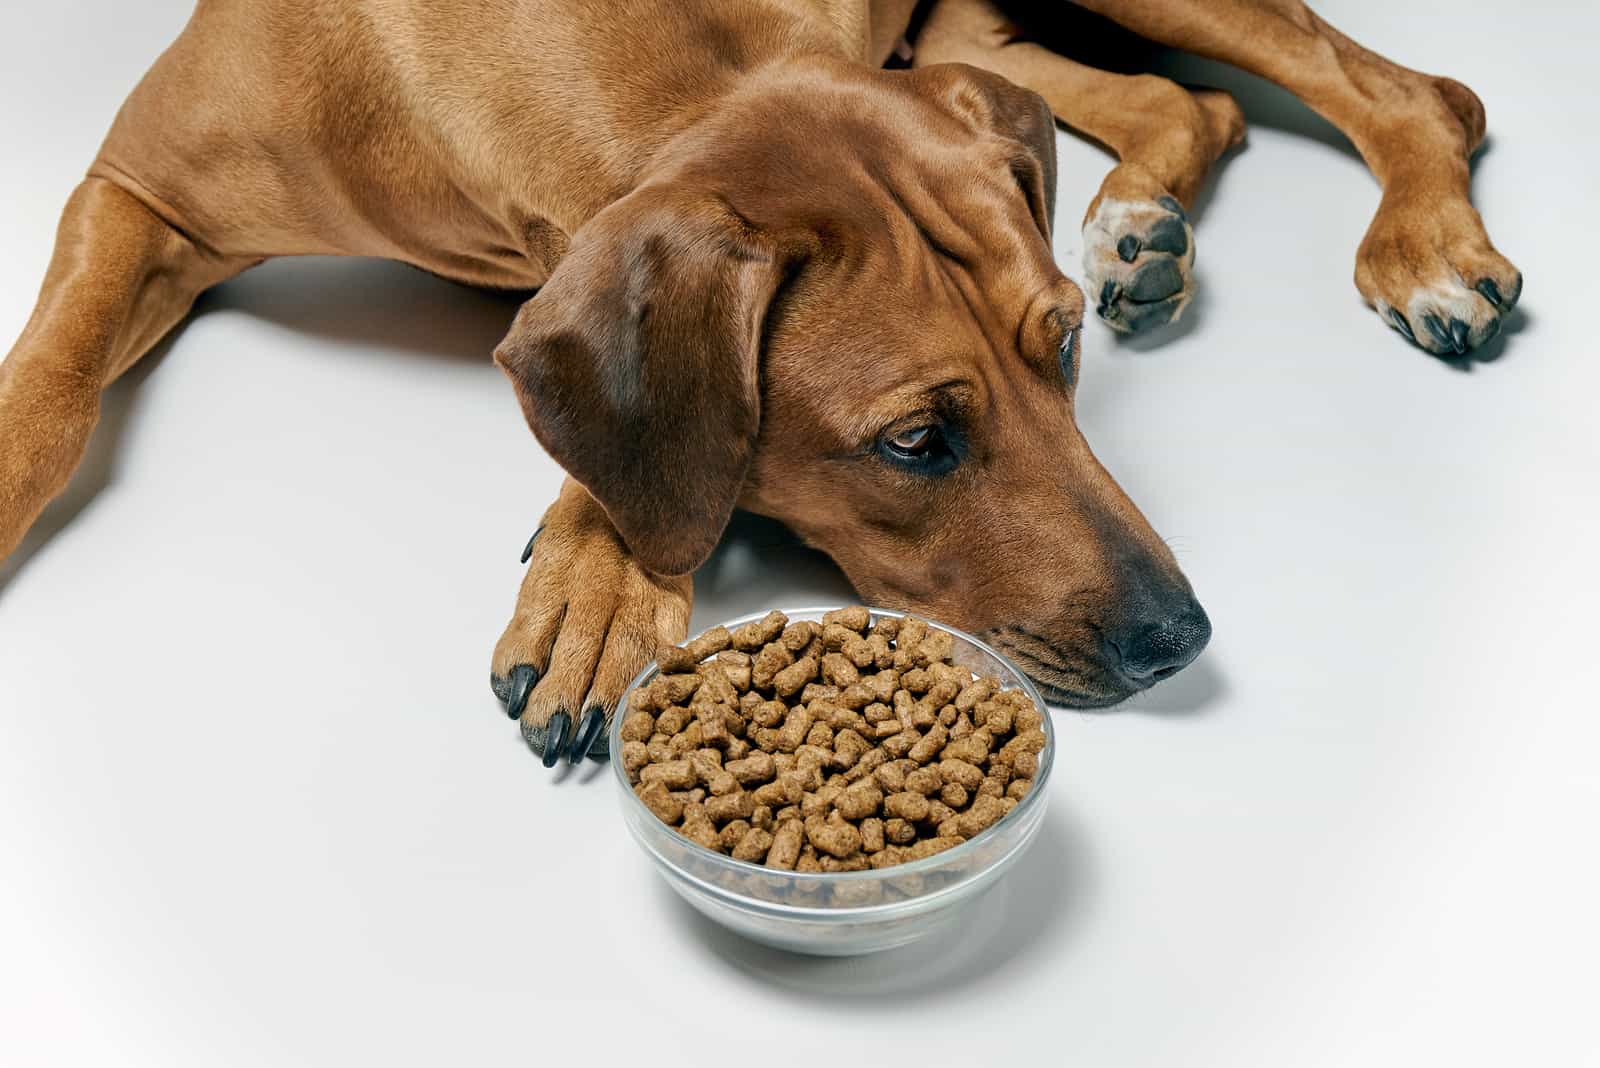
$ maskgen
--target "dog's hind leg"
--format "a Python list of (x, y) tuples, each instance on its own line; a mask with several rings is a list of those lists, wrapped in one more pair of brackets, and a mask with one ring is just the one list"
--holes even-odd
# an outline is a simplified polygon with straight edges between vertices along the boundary
[(250, 265), (244, 261), (213, 255), (161, 219), (139, 200), (107, 179), (92, 176), (80, 184), (69, 199), (60, 222), (54, 252), (35, 308), (19, 339), (0, 367), (0, 559), (14, 550), (47, 503), (62, 491), (81, 458), (98, 417), (101, 391), (131, 366), (182, 318), (200, 291)]
[(1476, 95), (1462, 83), (1404, 68), (1349, 40), (1298, 0), (1078, 0), (1080, 5), (1150, 39), (1240, 67), (1283, 86), (1340, 129), (1360, 152), (1384, 190), (1378, 211), (1358, 251), (1355, 278), (1359, 291), (1392, 328), (1437, 356), (1460, 356), (1494, 336), (1521, 293), (1522, 275), (1492, 244), (1470, 199), (1470, 157), (1485, 133), (1484, 109)]
[(1242, 114), (1230, 95), (1220, 90), (1190, 90), (1160, 76), (1116, 74), (1083, 65), (1020, 36), (1018, 27), (991, 0), (938, 0), (918, 33), (915, 54), (917, 64), (961, 61), (996, 72), (1042, 95), (1059, 121), (1109, 147), (1120, 159), (1087, 209), (1084, 230), (1085, 289), (1104, 321), (1125, 333), (1174, 320), (1193, 296), (1194, 239), (1187, 212), (1216, 159), (1245, 135)]

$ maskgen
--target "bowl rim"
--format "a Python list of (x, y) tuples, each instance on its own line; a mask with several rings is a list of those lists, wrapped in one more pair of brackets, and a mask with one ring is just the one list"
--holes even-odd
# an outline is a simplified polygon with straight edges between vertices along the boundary
[[(948, 632), (983, 651), (1011, 670), (1021, 682), (1020, 688), (1040, 710), (1046, 739), (1032, 787), (1015, 808), (963, 844), (921, 859), (878, 869), (850, 872), (796, 872), (735, 859), (678, 834), (681, 844), (734, 871), (769, 877), (780, 877), (825, 885), (913, 875), (944, 866), (964, 855), (969, 855), (1009, 821), (1014, 825), (1024, 814), (1043, 804), (1054, 761), (1056, 736), (1050, 707), (1024, 671), (1007, 656), (968, 632), (916, 613), (866, 606), (874, 622), (879, 617), (905, 619), (914, 618)], [(637, 796), (622, 764), (620, 731), (632, 693), (660, 668), (654, 660), (631, 681), (621, 700), (610, 731), (610, 766), (627, 803), (671, 833), (677, 832), (665, 824)], [(715, 888), (721, 896), (771, 909), (836, 916), (896, 908), (933, 899), (959, 886), (951, 886), (903, 901), (833, 909), (822, 907), (784, 905), (719, 887)], [(719, 624), (730, 629), (759, 620), (775, 610), (793, 618), (797, 614), (819, 614), (857, 605), (781, 607), (736, 617)], [(683, 875), (704, 882), (642, 842), (648, 852)], [(980, 869), (986, 872), (1005, 857), (1000, 857)]]

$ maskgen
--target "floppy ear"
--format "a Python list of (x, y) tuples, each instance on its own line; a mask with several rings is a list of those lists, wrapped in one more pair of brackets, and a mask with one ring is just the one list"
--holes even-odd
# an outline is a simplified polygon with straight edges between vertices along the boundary
[(1018, 151), (1011, 162), (1011, 170), (1026, 194), (1041, 233), (1048, 239), (1053, 226), (1056, 192), (1055, 123), (1052, 111), (1041, 95), (992, 72), (964, 64), (946, 62), (915, 70), (911, 76), (923, 78), (937, 86), (950, 109), (973, 125), (1014, 143)]
[(607, 207), (576, 233), (570, 249), (541, 290), (522, 307), (494, 358), (511, 380), (526, 418), (541, 444), (599, 502), (635, 557), (648, 569), (663, 574), (689, 573), (706, 559), (729, 521), (753, 453), (760, 421), (759, 354), (767, 308), (794, 261), (749, 227), (725, 202), (711, 196), (647, 185)]

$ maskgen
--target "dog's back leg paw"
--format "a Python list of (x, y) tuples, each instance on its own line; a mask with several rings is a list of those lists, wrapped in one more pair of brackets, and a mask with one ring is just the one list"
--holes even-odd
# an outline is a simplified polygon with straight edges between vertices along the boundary
[(1114, 172), (1092, 205), (1083, 231), (1086, 296), (1095, 303), (1098, 316), (1118, 332), (1131, 333), (1176, 321), (1192, 298), (1196, 240), (1186, 212), (1177, 199), (1147, 175), (1140, 175), (1136, 166), (1124, 165)]

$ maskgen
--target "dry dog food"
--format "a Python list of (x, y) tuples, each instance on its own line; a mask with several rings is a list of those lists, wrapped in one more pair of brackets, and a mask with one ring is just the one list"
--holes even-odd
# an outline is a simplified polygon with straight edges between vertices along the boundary
[(718, 626), (681, 647), (665, 648), (658, 657), (660, 674), (633, 693), (621, 731), (621, 760), (639, 799), (663, 821), (705, 848), (779, 870), (835, 872), (882, 868), (927, 857), (963, 842), (1005, 816), (1030, 789), (1046, 739), (1040, 710), (1019, 690), (1003, 690), (994, 678), (978, 678), (951, 663), (952, 636), (917, 619), (884, 618), (873, 626), (868, 609), (856, 606), (827, 613), (820, 622), (790, 621), (779, 611), (733, 630)]

